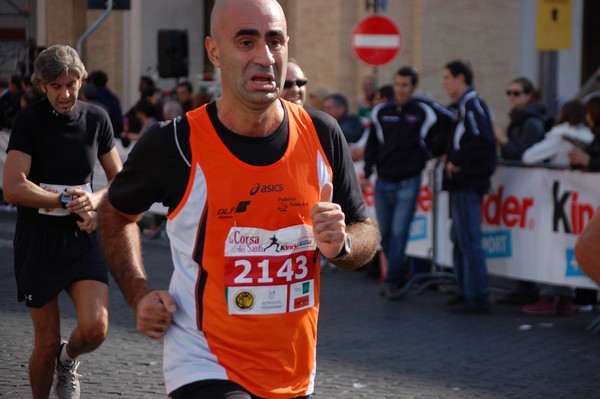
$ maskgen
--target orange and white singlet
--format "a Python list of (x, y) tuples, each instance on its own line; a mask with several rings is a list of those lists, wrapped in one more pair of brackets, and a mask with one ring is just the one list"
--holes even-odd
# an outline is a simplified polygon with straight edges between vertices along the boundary
[(319, 200), (321, 187), (332, 178), (331, 168), (320, 144), (312, 120), (302, 108), (282, 102), (286, 106), (289, 122), (289, 142), (283, 157), (275, 163), (267, 166), (253, 166), (239, 160), (223, 144), (212, 125), (205, 106), (187, 113), (191, 131), (190, 138), (192, 152), (191, 173), (186, 193), (179, 206), (169, 215), (167, 226), (175, 269), (169, 290), (177, 302), (177, 310), (164, 342), (164, 370), (167, 393), (191, 382), (209, 379), (229, 379), (243, 386), (255, 395), (266, 398), (289, 398), (313, 393), (315, 369), (316, 334), (319, 300), (319, 258), (309, 215), (310, 208)]

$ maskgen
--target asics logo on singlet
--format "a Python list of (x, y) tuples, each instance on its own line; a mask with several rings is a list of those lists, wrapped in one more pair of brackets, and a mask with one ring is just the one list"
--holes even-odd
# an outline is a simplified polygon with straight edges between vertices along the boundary
[(282, 183), (272, 184), (264, 184), (256, 183), (251, 189), (249, 193), (251, 196), (255, 195), (260, 192), (262, 193), (281, 192), (283, 191), (283, 185)]

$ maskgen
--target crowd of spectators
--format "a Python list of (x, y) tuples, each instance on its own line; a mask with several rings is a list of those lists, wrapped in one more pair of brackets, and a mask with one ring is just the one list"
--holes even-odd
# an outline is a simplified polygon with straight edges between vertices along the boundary
[[(598, 89), (580, 99), (574, 98), (562, 103), (556, 115), (549, 115), (546, 106), (541, 100), (541, 92), (529, 78), (520, 75), (509, 82), (505, 90), (510, 106), (508, 127), (504, 128), (493, 122), (493, 136), (496, 146), (496, 155), (499, 162), (529, 164), (538, 167), (600, 171), (600, 67), (597, 72)], [(399, 116), (402, 109), (390, 84), (377, 85), (377, 79), (373, 76), (363, 77), (361, 88), (363, 92), (354, 113), (350, 107), (346, 95), (342, 92), (334, 92), (323, 85), (307, 91), (307, 106), (320, 109), (331, 114), (337, 120), (346, 136), (353, 158), (357, 163), (362, 161), (371, 123), (371, 111), (378, 102), (378, 95), (384, 98), (381, 102), (397, 103)], [(593, 290), (578, 289), (574, 290), (568, 287), (541, 286), (533, 282), (517, 280), (513, 291), (498, 299), (497, 304), (520, 304), (523, 312), (529, 314), (572, 314), (578, 307), (587, 309), (597, 301), (597, 292)], [(432, 156), (441, 156), (444, 161), (448, 152), (439, 149), (445, 147), (446, 138), (438, 138), (438, 145), (430, 144), (438, 151), (432, 151)], [(374, 274), (381, 281), (386, 281), (388, 260), (381, 253), (382, 271)], [(394, 287), (384, 286), (383, 296), (389, 299), (397, 299), (397, 287), (394, 283)], [(415, 270), (411, 269), (400, 280), (405, 282)], [(423, 264), (420, 260), (411, 259), (409, 264)], [(461, 295), (455, 300), (460, 304), (465, 298)], [(466, 87), (473, 88), (472, 81)], [(400, 129), (405, 135), (407, 129)], [(418, 99), (420, 93), (414, 93)]]

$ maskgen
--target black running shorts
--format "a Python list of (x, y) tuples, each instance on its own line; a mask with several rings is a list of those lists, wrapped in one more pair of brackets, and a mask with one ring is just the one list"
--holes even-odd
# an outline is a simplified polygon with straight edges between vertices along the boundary
[(24, 301), (28, 307), (41, 307), (74, 282), (85, 280), (93, 280), (108, 284), (108, 272), (99, 248), (98, 239), (96, 233), (89, 234), (72, 225), (60, 226), (27, 222), (17, 222), (14, 241), (14, 267), (19, 301)]

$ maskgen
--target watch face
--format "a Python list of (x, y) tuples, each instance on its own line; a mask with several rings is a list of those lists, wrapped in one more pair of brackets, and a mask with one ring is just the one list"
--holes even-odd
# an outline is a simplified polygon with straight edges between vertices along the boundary
[(63, 192), (61, 195), (60, 199), (61, 203), (65, 205), (72, 201), (73, 199), (72, 195), (68, 195)]

